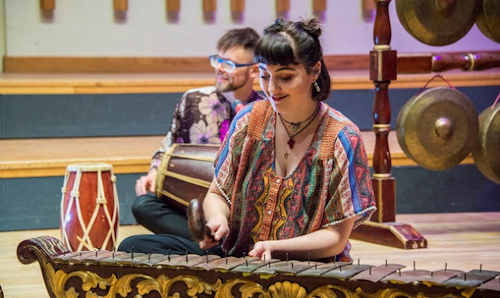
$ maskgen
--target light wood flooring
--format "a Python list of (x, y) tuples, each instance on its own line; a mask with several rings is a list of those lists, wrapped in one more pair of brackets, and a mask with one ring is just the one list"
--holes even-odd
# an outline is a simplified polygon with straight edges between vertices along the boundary
[[(376, 265), (382, 264), (387, 260), (391, 263), (398, 263), (413, 269), (413, 260), (417, 269), (436, 270), (443, 268), (445, 264), (451, 269), (457, 269), (466, 271), (479, 268), (482, 263), (482, 269), (500, 271), (500, 212), (493, 212), (489, 213), (470, 213), (398, 215), (396, 221), (411, 224), (426, 237), (429, 243), (429, 249), (403, 250), (352, 240), (352, 255), (357, 263), (358, 257), (361, 263)], [(6, 297), (48, 297), (38, 263), (23, 265), (17, 260), (16, 249), (19, 242), (28, 238), (44, 235), (59, 237), (59, 229), (39, 230), (4, 232), (0, 233), (0, 277), (0, 283)], [(120, 240), (130, 235), (148, 232), (140, 226), (120, 226), (119, 235)]]

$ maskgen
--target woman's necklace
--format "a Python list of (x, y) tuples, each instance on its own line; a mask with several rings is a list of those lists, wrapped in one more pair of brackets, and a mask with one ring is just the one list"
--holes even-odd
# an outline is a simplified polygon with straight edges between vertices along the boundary
[[(287, 121), (282, 117), (280, 113), (278, 113), (279, 118), (289, 138), (288, 142), (287, 143), (290, 149), (294, 149), (293, 148), (295, 144), (295, 140), (293, 138), (299, 134), (309, 126), (312, 122), (319, 112), (320, 108), (320, 104), (318, 103), (315, 109), (308, 118), (303, 121), (297, 122), (291, 122)], [(285, 123), (289, 124), (296, 130), (294, 133), (290, 133)], [(288, 154), (285, 154), (286, 158)]]

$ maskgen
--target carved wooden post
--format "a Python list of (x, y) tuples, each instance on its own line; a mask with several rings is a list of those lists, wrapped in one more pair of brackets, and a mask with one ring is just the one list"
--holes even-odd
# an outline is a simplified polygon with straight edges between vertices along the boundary
[(169, 21), (173, 22), (177, 22), (180, 10), (180, 0), (166, 0), (166, 5), (167, 17)]
[(388, 136), (391, 129), (391, 113), (388, 90), (390, 82), (397, 79), (397, 52), (391, 49), (390, 45), (391, 37), (391, 30), (388, 7), (391, 0), (377, 0), (377, 6), (374, 30), (374, 47), (370, 54), (370, 79), (374, 82), (376, 95), (373, 110), (373, 127), (376, 137), (375, 147), (373, 157), (373, 168), (374, 172), (372, 181), (377, 207), (377, 211), (370, 221), (356, 229), (352, 236), (353, 238), (401, 248), (418, 248), (427, 247), (427, 241), (415, 230), (410, 225), (395, 223), (396, 208), (395, 191), (395, 180), (391, 173), (391, 158), (388, 141)]
[(277, 17), (285, 18), (286, 20), (290, 7), (290, 0), (275, 0), (276, 9), (276, 13)]
[(231, 0), (230, 6), (231, 8), (231, 15), (234, 22), (238, 22), (239, 23), (243, 21), (243, 13), (245, 9), (245, 0)]
[(390, 1), (379, 1), (377, 7), (377, 16), (374, 27), (374, 48), (370, 53), (370, 79), (374, 81), (376, 94), (373, 112), (374, 130), (376, 138), (375, 148), (373, 156), (373, 166), (374, 172), (372, 181), (377, 202), (378, 207), (377, 216), (373, 219), (378, 222), (386, 222), (395, 220), (395, 181), (391, 174), (391, 159), (388, 142), (388, 135), (391, 129), (390, 121), (391, 119), (391, 112), (388, 91), (390, 81), (397, 78), (396, 68), (397, 62), (397, 52), (390, 49), (391, 31), (388, 8)]

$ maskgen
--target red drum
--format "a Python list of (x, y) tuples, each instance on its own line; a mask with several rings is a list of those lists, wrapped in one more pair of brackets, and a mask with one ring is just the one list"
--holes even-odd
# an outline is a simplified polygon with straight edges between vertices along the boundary
[(99, 249), (114, 250), (117, 244), (117, 238), (119, 222), (119, 206), (115, 182), (116, 178), (113, 173), (111, 164), (72, 164), (67, 167), (62, 191), (61, 210), (61, 231), (64, 244), (72, 251), (91, 250)]

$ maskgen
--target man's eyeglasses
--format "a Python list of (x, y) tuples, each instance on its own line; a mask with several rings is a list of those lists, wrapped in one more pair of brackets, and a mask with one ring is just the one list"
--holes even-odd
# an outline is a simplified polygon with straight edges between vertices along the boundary
[(238, 67), (242, 67), (251, 66), (255, 64), (255, 63), (242, 64), (236, 63), (230, 60), (219, 57), (221, 56), (216, 55), (213, 55), (209, 56), (211, 66), (214, 68), (220, 68), (229, 73), (231, 73)]

